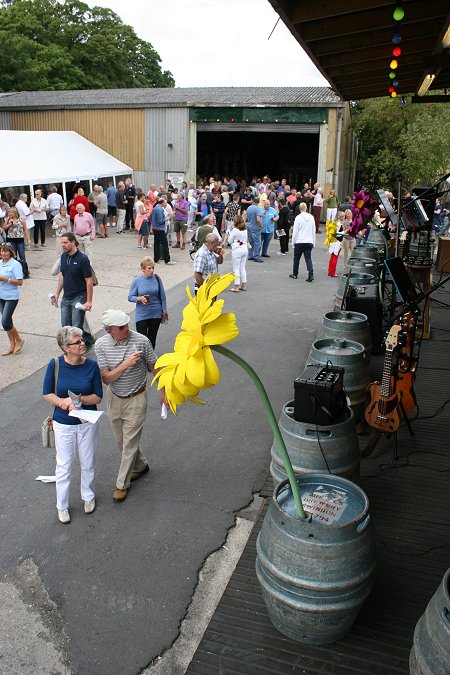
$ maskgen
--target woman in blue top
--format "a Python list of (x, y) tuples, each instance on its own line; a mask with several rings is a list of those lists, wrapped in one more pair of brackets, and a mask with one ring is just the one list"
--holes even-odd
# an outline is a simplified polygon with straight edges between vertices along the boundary
[[(96, 405), (101, 402), (103, 392), (100, 372), (96, 362), (84, 357), (86, 349), (80, 328), (69, 326), (65, 326), (57, 332), (57, 341), (64, 354), (58, 358), (58, 369), (56, 374), (55, 366), (56, 359), (52, 359), (48, 365), (44, 380), (43, 389), (44, 398), (54, 407), (53, 423), (56, 451), (56, 489), (58, 516), (60, 523), (70, 523), (69, 500), (70, 477), (76, 453), (78, 452), (81, 470), (81, 496), (84, 503), (84, 510), (87, 515), (95, 511), (94, 474), (94, 462), (99, 440), (98, 423), (81, 422), (78, 418), (69, 416), (69, 412), (77, 409), (96, 410)], [(69, 394), (69, 391), (76, 395), (78, 400), (74, 401)], [(55, 373), (57, 382), (55, 388)]]
[(154, 350), (158, 330), (161, 323), (166, 323), (168, 320), (166, 297), (162, 281), (159, 276), (154, 274), (155, 263), (151, 257), (145, 257), (140, 264), (142, 274), (134, 278), (131, 285), (128, 298), (129, 302), (136, 303), (136, 330), (149, 339)]
[(10, 348), (1, 355), (18, 354), (22, 349), (24, 342), (20, 337), (17, 330), (14, 326), (12, 320), (12, 316), (19, 300), (19, 288), (23, 283), (23, 270), (21, 264), (15, 259), (14, 246), (9, 242), (1, 243), (0, 250), (1, 255), (0, 270), (0, 311), (2, 319), (2, 326), (9, 338)]

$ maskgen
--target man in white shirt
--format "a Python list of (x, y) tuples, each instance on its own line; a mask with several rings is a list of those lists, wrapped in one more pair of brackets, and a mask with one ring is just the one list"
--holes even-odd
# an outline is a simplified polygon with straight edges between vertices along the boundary
[(50, 193), (47, 198), (48, 214), (48, 221), (52, 223), (54, 216), (58, 214), (61, 207), (63, 203), (63, 199), (61, 195), (57, 191), (56, 186), (52, 186)]
[(313, 216), (307, 212), (307, 206), (303, 201), (299, 206), (299, 213), (295, 219), (293, 228), (292, 241), (294, 248), (293, 273), (288, 276), (296, 280), (298, 276), (299, 265), (302, 254), (304, 254), (306, 264), (308, 272), (308, 277), (306, 281), (311, 282), (314, 280), (311, 253), (316, 241), (316, 236), (315, 221)]
[(26, 193), (21, 193), (18, 200), (15, 205), (21, 217), (25, 218), (26, 224), (29, 233), (34, 227), (34, 220), (30, 210), (27, 204), (28, 197)]

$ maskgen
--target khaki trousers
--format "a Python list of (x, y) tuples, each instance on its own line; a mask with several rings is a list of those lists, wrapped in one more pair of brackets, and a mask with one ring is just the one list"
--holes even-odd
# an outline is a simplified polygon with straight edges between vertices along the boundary
[(87, 255), (90, 261), (91, 265), (93, 265), (93, 242), (90, 237), (90, 235), (84, 235), (82, 236), (76, 235), (77, 239), (79, 242), (79, 250)]
[(133, 471), (141, 471), (147, 466), (148, 462), (141, 452), (140, 441), (147, 410), (147, 391), (130, 398), (123, 399), (116, 396), (108, 386), (107, 393), (107, 412), (117, 444), (122, 454), (116, 485), (120, 489), (128, 489), (130, 482), (130, 476)]

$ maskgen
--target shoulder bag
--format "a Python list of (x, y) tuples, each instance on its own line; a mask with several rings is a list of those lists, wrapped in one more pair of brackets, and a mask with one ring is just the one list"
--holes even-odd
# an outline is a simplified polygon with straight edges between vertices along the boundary
[[(44, 448), (55, 448), (55, 439), (53, 425), (53, 415), (55, 410), (55, 406), (52, 406), (53, 410), (51, 415), (49, 416), (42, 422), (41, 427), (42, 444)], [(54, 390), (55, 396), (57, 391), (57, 384), (59, 369), (59, 361), (56, 357), (54, 360), (54, 373), (55, 379)]]

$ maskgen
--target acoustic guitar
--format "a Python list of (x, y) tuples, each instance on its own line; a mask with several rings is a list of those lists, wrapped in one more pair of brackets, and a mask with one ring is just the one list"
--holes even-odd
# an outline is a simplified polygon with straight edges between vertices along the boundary
[(368, 390), (370, 397), (370, 401), (365, 411), (365, 419), (370, 426), (382, 432), (391, 433), (395, 432), (400, 426), (401, 414), (399, 406), (401, 399), (400, 394), (394, 390), (392, 382), (392, 364), (394, 351), (398, 344), (398, 336), (401, 330), (401, 326), (395, 325), (390, 330), (386, 340), (386, 350), (384, 362), (382, 379), (381, 383), (376, 382), (369, 385)]

